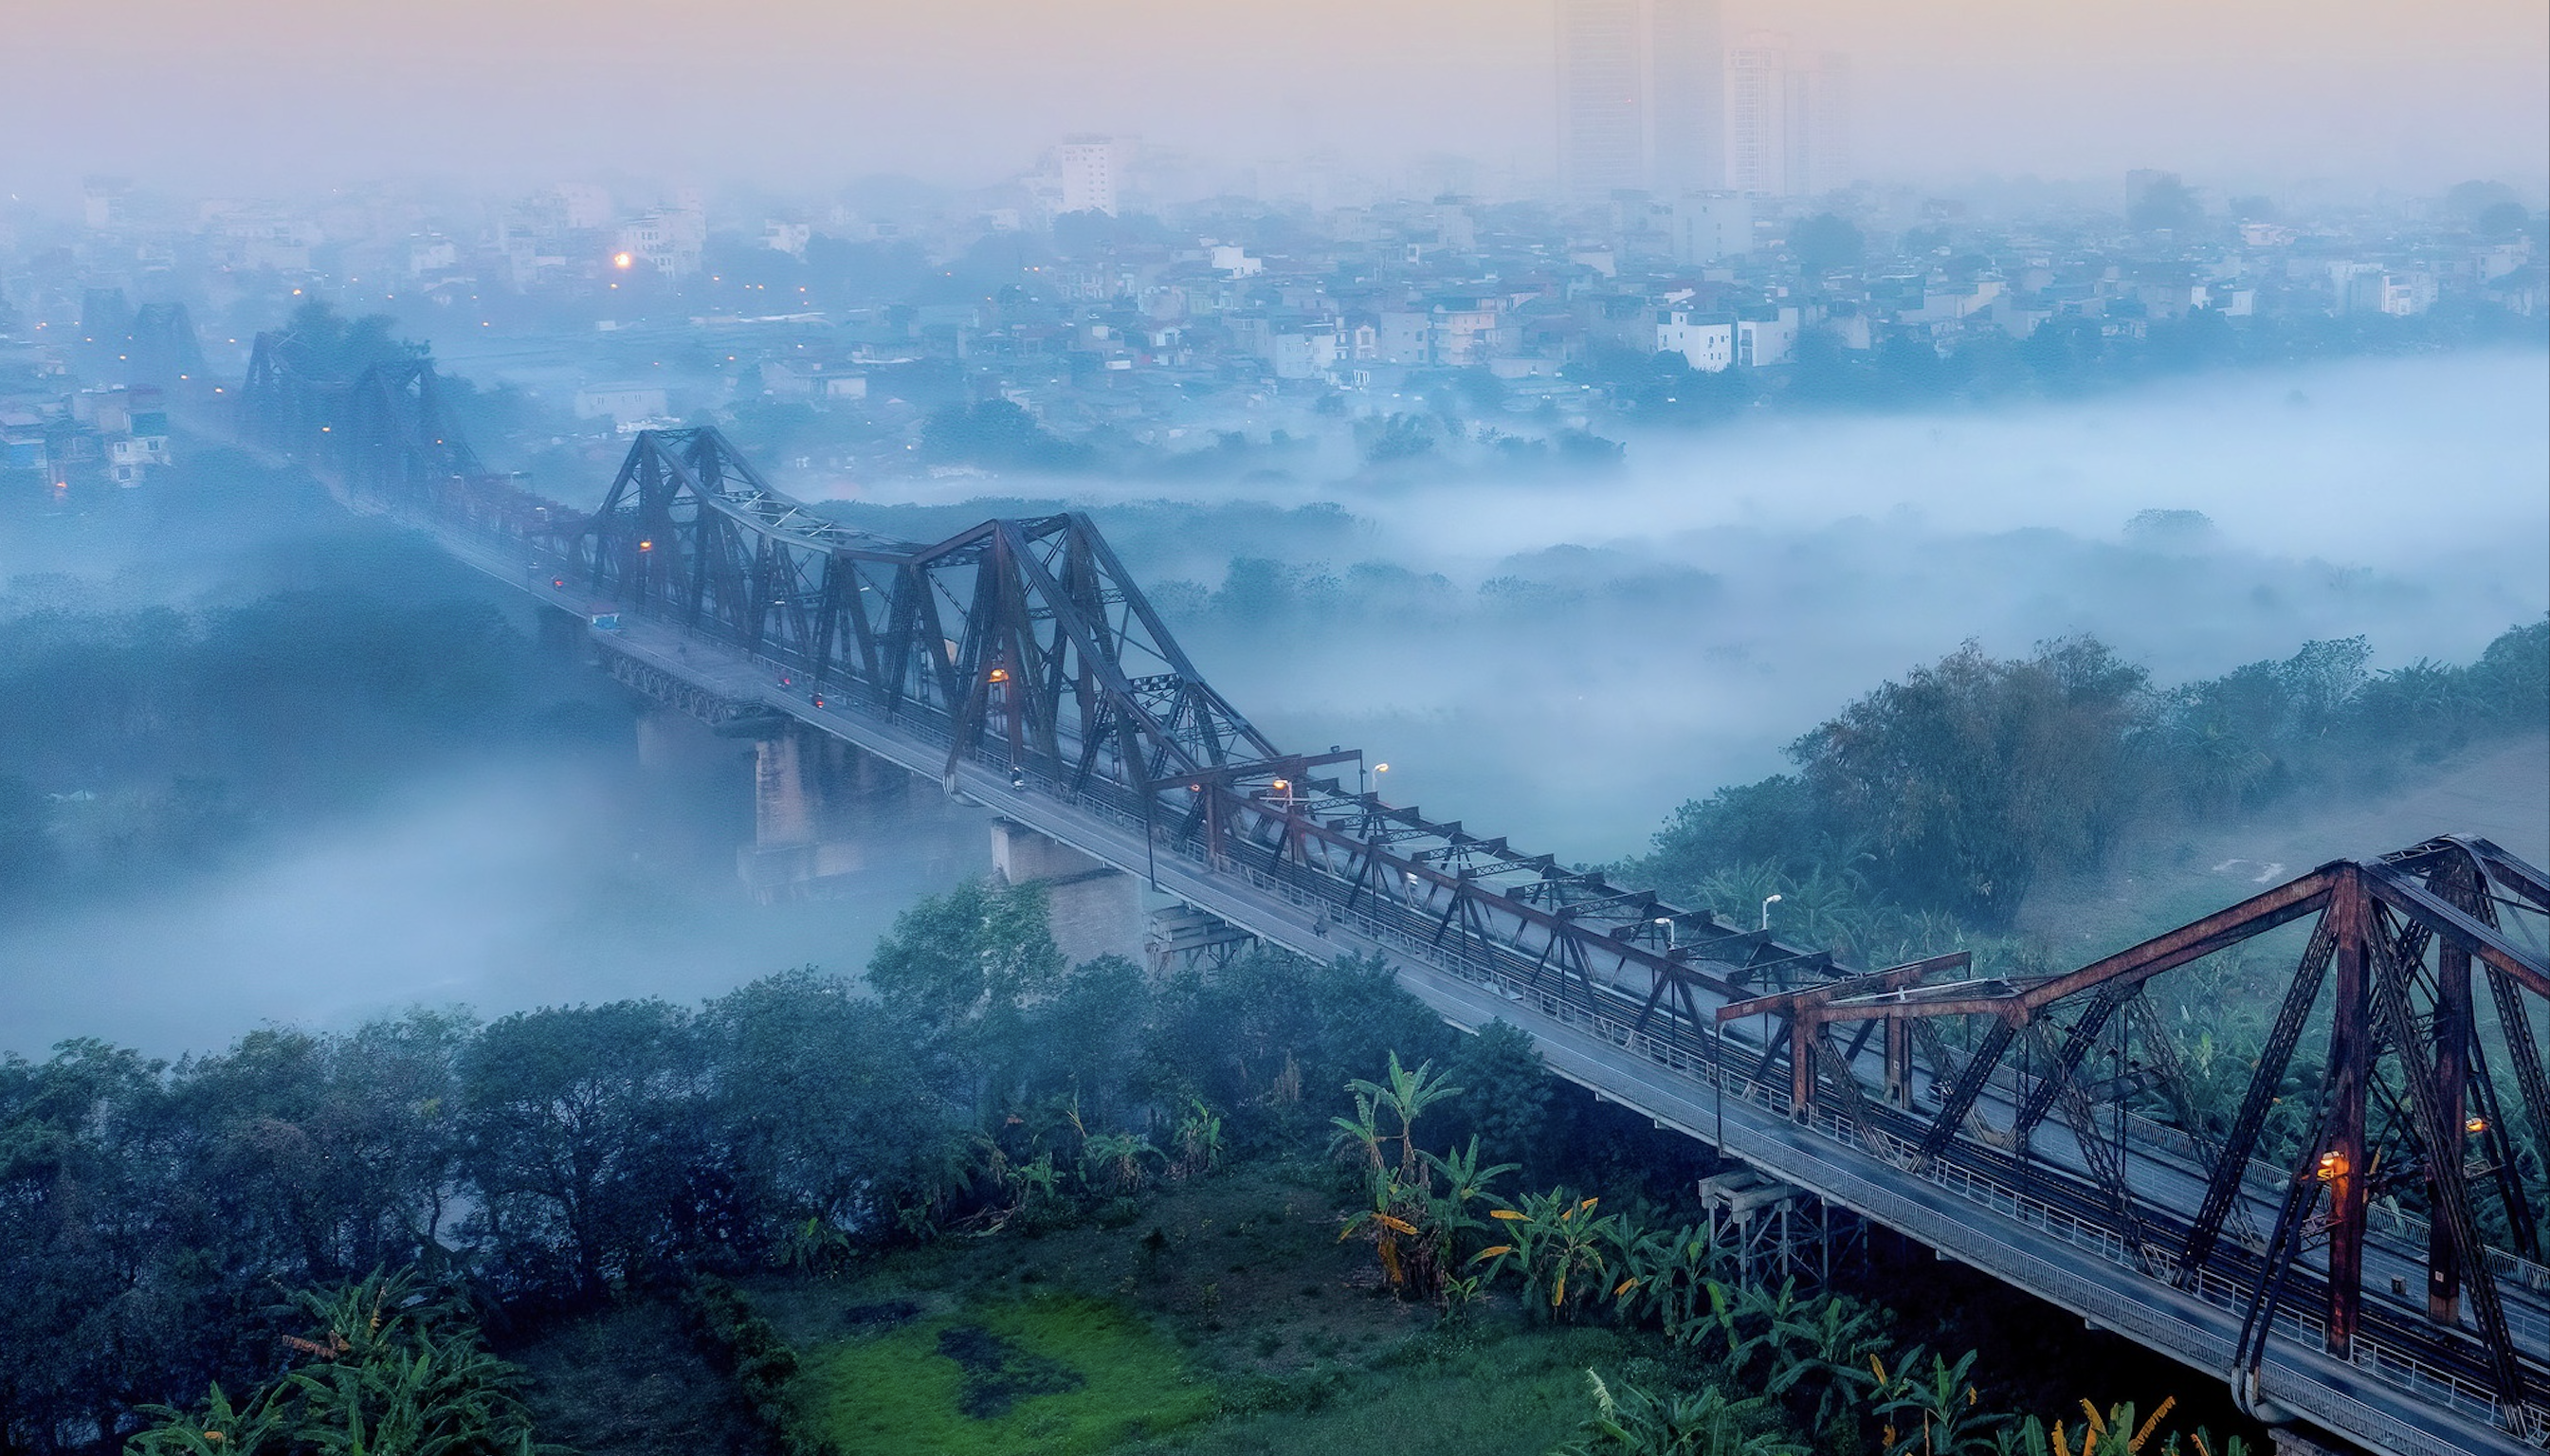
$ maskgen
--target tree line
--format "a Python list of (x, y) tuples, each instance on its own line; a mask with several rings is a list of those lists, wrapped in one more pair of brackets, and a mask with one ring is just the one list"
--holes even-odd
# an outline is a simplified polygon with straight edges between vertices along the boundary
[(2280, 801), (2322, 789), (2356, 793), (2392, 780), (2407, 766), (2550, 725), (2550, 621), (2509, 628), (2467, 665), (2421, 660), (2400, 668), (2372, 671), (2365, 637), (2308, 642), (2294, 654), (2171, 689), (2091, 636), (2047, 641), (2023, 657), (1995, 658), (1973, 643), (1862, 696), (1788, 747), (1796, 770), (1686, 802), (1654, 837), (1650, 852), (1614, 870), (1685, 902), (1746, 915), (1770, 892), (1784, 895), (1784, 922), (1800, 934), (1874, 963), (1909, 943), (1945, 943), (1966, 928), (2002, 931), (2040, 881), (2103, 868), (2123, 844), (2164, 829), (2226, 823)]
[(506, 744), (601, 742), (626, 733), (628, 712), (540, 653), (487, 596), (450, 579), (451, 567), (417, 560), (405, 542), (347, 537), (337, 570), (379, 567), (373, 587), (296, 586), (199, 607), (107, 607), (21, 577), (0, 636), (0, 901), (42, 892), (86, 893), (111, 881), (205, 864), (279, 811), (347, 803), (427, 767)]
[[(1072, 966), (1052, 943), (1039, 892), (975, 882), (907, 911), (856, 981), (801, 967), (688, 1009), (653, 1000), (544, 1009), (481, 1022), (458, 1011), (415, 1011), (337, 1033), (266, 1028), (167, 1065), (98, 1041), (66, 1042), (42, 1061), (0, 1058), (0, 1452), (299, 1452), (348, 1449), (346, 1431), (371, 1430), (371, 1447), (511, 1456), (536, 1448), (518, 1373), (493, 1352), (552, 1321), (632, 1294), (680, 1291), (694, 1326), (760, 1407), (782, 1407), (790, 1355), (717, 1277), (775, 1267), (830, 1274), (870, 1249), (1084, 1223), (1130, 1231), (1152, 1192), (1243, 1159), (1329, 1160), (1340, 1202), (1340, 1236), (1368, 1242), (1388, 1291), (1457, 1327), (1500, 1294), (1541, 1322), (1610, 1321), (1652, 1332), (1672, 1359), (1594, 1381), (1585, 1451), (2073, 1453), (2072, 1437), (1978, 1403), (1975, 1361), (1904, 1336), (1888, 1310), (1851, 1295), (1745, 1286), (1692, 1216), (1705, 1149), (1556, 1085), (1523, 1032), (1503, 1022), (1460, 1036), (1397, 987), (1387, 966), (1261, 953), (1160, 975), (1112, 957)], [(2130, 1414), (2089, 1409), (2101, 1430), (2135, 1427)]]
[(680, 1286), (704, 1271), (832, 1267), (859, 1249), (1015, 1225), (1128, 1221), (1146, 1187), (1204, 1173), (1226, 1159), (1322, 1146), (1335, 1089), (1400, 1046), (1457, 1067), (1473, 1092), (1446, 1113), (1509, 1160), (1546, 1169), (1556, 1157), (1669, 1184), (1697, 1158), (1644, 1124), (1556, 1099), (1520, 1033), (1461, 1040), (1396, 987), (1386, 967), (1353, 961), (1321, 966), (1267, 953), (1161, 978), (1115, 957), (1073, 966), (1053, 947), (1037, 891), (973, 884), (915, 906), (876, 949), (864, 983), (807, 968), (764, 978), (693, 1009), (652, 1000), (543, 1009), (481, 1022), (461, 1012), (418, 1010), (334, 1033), (273, 1027), (171, 1065), (98, 1040), (67, 1041), (44, 1059), (0, 1058), (0, 1451), (66, 1452), (113, 1446), (154, 1406), (198, 1412), (213, 1386), (238, 1395), (289, 1372), (310, 1317), (282, 1292), (349, 1289), (379, 1271), (412, 1272), (422, 1294), (464, 1299), (500, 1334), (634, 1289)]

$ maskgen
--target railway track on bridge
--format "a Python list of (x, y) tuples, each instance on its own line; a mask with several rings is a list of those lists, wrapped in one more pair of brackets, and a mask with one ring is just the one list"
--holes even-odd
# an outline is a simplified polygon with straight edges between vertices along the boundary
[[(714, 430), (641, 433), (597, 512), (572, 511), (481, 468), (442, 414), (430, 366), (399, 359), (347, 380), (311, 377), (286, 336), (260, 338), (242, 407), (245, 436), (307, 464), (352, 505), (426, 530), (462, 559), (553, 606), (599, 622), (592, 639), (626, 681), (705, 720), (834, 735), (1123, 870), (1259, 938), (1306, 955), (1381, 954), (1437, 1013), (1467, 1028), (1499, 1016), (1531, 1031), (1559, 1075), (2214, 1376), (2254, 1409), (2401, 1454), (2550, 1448), (2550, 1294), (2538, 1210), (2550, 1157), (2550, 1080), (2532, 1020), (2550, 994), (2538, 933), (2550, 907), (2542, 873), (2483, 841), (2440, 839), (2374, 861), (2342, 861), (2061, 977), (1980, 979), (1961, 953), (1860, 974), (1819, 953), (1576, 870), (1342, 782), (1355, 752), (1283, 753), (1209, 686), (1085, 517), (989, 522), (938, 543), (900, 542), (847, 528), (770, 488)], [(2290, 923), (2310, 928), (2285, 1004), (2236, 1116), (2219, 1126), (2192, 1107), (2145, 990), (2158, 976)], [(2328, 1043), (2306, 1134), (2279, 1159), (2264, 1123), (2306, 1031)], [(2419, 1203), (2433, 1215), (2417, 1228), (2372, 1216), (2377, 1196)]]

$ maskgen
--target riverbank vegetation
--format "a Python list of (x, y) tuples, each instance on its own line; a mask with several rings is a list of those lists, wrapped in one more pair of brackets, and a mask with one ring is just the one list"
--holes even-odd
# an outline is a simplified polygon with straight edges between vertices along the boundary
[(2469, 664), (2422, 661), (2375, 672), (2365, 638), (2308, 642), (2287, 659), (2254, 662), (2212, 679), (2166, 687), (2093, 637), (2051, 640), (2022, 658), (1994, 658), (1972, 644), (1867, 693), (1789, 746), (1795, 770), (1684, 803), (1641, 856), (1612, 867), (1622, 882), (1653, 886), (1668, 899), (1745, 919), (1767, 894), (1781, 894), (1783, 932), (1869, 965), (1906, 959), (1908, 948), (2008, 930), (2032, 890), (2052, 877), (2096, 872), (2138, 841), (2238, 819), (2308, 792), (2364, 793), (2475, 745), (2540, 732), (2550, 721), (2550, 621), (2509, 628)]
[(2009, 1341), (2096, 1342), (2055, 1313), (1879, 1247), (1829, 1292), (1745, 1285), (1708, 1237), (1692, 1195), (1709, 1153), (1552, 1081), (1520, 1031), (1450, 1032), (1372, 964), (1258, 955), (1168, 976), (1056, 952), (1035, 892), (975, 885), (915, 907), (872, 959), (867, 988), (809, 969), (767, 978), (693, 1010), (647, 1002), (544, 1010), (489, 1021), (426, 1011), (334, 1035), (270, 1029), (169, 1067), (95, 1041), (0, 1068), (0, 1398), (11, 1451), (317, 1451), (350, 1423), (422, 1433), (487, 1410), (458, 1445), (385, 1436), (368, 1449), (653, 1451), (668, 1427), (715, 1448), (777, 1451), (1356, 1450), (1384, 1408), (1400, 1413), (1396, 1450), (1887, 1450), (1929, 1415), (1933, 1450), (1997, 1451), (2025, 1427), (1971, 1414), (2068, 1401), (2086, 1368), (2098, 1402), (2157, 1398), (2185, 1385), (2145, 1356), (2039, 1364)]

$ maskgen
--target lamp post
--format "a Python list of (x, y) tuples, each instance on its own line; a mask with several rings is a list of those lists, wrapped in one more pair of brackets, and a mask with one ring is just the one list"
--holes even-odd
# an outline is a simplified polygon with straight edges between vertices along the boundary
[(1374, 792), (1378, 793), (1378, 787), (1381, 782), (1380, 776), (1390, 771), (1390, 763), (1382, 762), (1372, 765), (1371, 772), (1373, 778)]
[(1674, 921), (1668, 917), (1654, 918), (1653, 923), (1666, 929), (1668, 958), (1672, 956), (1676, 947), (1676, 932)]
[(1762, 903), (1759, 928), (1762, 932), (1767, 932), (1770, 906), (1783, 900), (1783, 895), (1774, 893), (1765, 898)]

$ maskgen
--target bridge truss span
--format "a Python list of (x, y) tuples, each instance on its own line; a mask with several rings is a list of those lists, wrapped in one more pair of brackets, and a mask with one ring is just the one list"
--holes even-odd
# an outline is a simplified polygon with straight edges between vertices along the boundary
[[(713, 428), (640, 433), (595, 511), (574, 511), (484, 467), (457, 434), (430, 366), (396, 357), (338, 381), (288, 336), (259, 339), (241, 421), (253, 442), (305, 461), (351, 504), (415, 524), (496, 576), (592, 618), (612, 670), (647, 695), (723, 723), (796, 720), (941, 782), (1264, 939), (1304, 953), (1387, 955), (1410, 988), (1464, 1026), (1500, 1015), (1532, 1032), (1560, 1073), (2223, 1379), (2263, 1413), (2297, 1416), (2381, 1451), (2520, 1450), (2550, 1445), (2550, 1285), (2541, 1227), (2550, 1190), (2550, 1085), (2541, 1038), (2550, 900), (2541, 872), (2484, 840), (2441, 838), (2378, 859), (2334, 862), (2188, 925), (2061, 975), (1985, 976), (1960, 949), (1866, 973), (1706, 908), (1688, 909), (1372, 793), (1359, 751), (1284, 752), (1207, 683), (1097, 529), (1079, 513), (985, 522), (938, 542), (907, 542), (852, 528), (776, 490)], [(2303, 942), (2255, 1061), (2234, 1079), (2199, 1068), (2166, 977), (2264, 947), (2285, 927)], [(2198, 1082), (2239, 1092), (2226, 1116)]]

